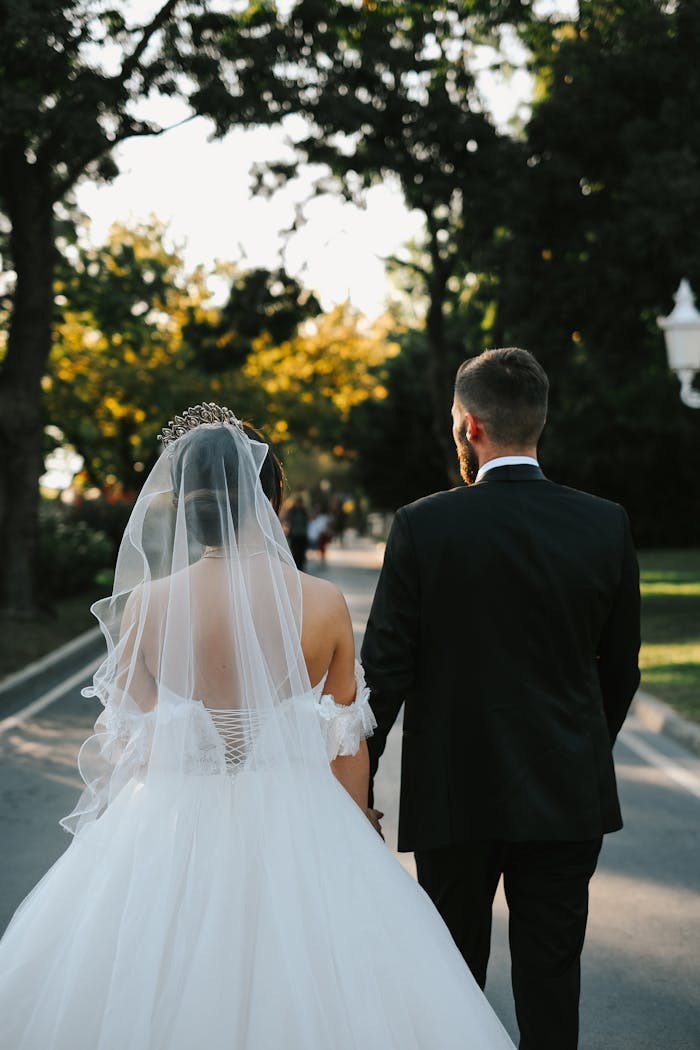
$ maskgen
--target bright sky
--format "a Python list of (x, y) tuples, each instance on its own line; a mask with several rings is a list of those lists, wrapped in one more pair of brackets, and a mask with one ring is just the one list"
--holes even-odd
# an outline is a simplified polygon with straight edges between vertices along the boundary
[[(200, 117), (157, 138), (135, 140), (122, 144), (115, 153), (121, 173), (110, 185), (81, 184), (76, 193), (78, 205), (91, 221), (91, 240), (100, 243), (112, 222), (139, 221), (154, 215), (169, 224), (170, 237), (182, 251), (188, 268), (201, 263), (211, 267), (216, 260), (239, 262), (246, 267), (278, 265), (281, 242), (278, 232), (293, 221), (295, 201), (304, 187), (287, 188), (273, 201), (252, 197), (250, 171), (253, 163), (285, 155), (285, 132), (280, 128), (235, 131), (218, 141), (211, 141), (211, 126)], [(287, 259), (288, 269), (319, 294), (325, 307), (348, 298), (370, 317), (382, 312), (388, 289), (383, 258), (392, 254), (421, 230), (421, 214), (408, 212), (398, 185), (387, 183), (369, 190), (365, 210), (331, 197), (319, 198), (306, 208), (308, 222), (290, 243)], [(508, 84), (499, 83), (493, 76), (484, 76), (481, 85), (497, 124), (506, 122), (529, 95), (528, 75), (517, 72)], [(173, 100), (164, 100), (148, 111), (156, 119), (170, 125), (183, 117), (183, 109)], [(129, 7), (139, 19), (153, 9), (153, 0), (132, 0)], [(570, 8), (576, 0), (551, 0), (559, 9)]]
[[(85, 182), (76, 193), (79, 206), (91, 219), (93, 240), (100, 242), (113, 221), (145, 219), (154, 214), (168, 223), (171, 239), (182, 248), (187, 266), (212, 265), (215, 260), (240, 262), (244, 267), (273, 266), (279, 263), (280, 232), (294, 220), (294, 202), (303, 187), (281, 191), (273, 200), (252, 197), (250, 170), (255, 162), (278, 158), (286, 148), (281, 128), (231, 132), (223, 140), (211, 141), (208, 121), (197, 119), (155, 139), (143, 139), (125, 143), (116, 152), (121, 175), (106, 187)], [(307, 223), (290, 244), (287, 257), (289, 270), (300, 275), (304, 284), (320, 292), (325, 306), (349, 298), (368, 314), (380, 313), (386, 289), (383, 259), (420, 229), (420, 215), (409, 215), (397, 186), (383, 185), (369, 191), (365, 210), (328, 196), (314, 200), (306, 209)]]

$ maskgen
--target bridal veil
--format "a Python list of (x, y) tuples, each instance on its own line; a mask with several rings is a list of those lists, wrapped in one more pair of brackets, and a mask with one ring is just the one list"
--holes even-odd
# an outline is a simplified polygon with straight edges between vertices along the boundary
[(96, 695), (104, 706), (93, 733), (80, 751), (79, 768), (86, 787), (74, 811), (61, 822), (68, 831), (75, 831), (98, 818), (128, 782), (166, 778), (174, 790), (179, 779), (199, 775), (236, 775), (241, 772), (327, 767), (328, 758), (317, 713), (307, 704), (292, 702), (313, 694), (301, 648), (301, 585), (279, 521), (261, 481), (261, 470), (270, 470), (269, 447), (249, 434), (229, 410), (206, 404), (190, 411), (165, 430), (164, 449), (138, 497), (119, 552), (112, 595), (93, 606), (107, 643), (107, 654), (85, 695)]

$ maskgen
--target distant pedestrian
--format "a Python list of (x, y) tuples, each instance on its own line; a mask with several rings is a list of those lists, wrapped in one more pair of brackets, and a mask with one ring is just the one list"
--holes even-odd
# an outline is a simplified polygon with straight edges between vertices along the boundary
[(302, 497), (298, 496), (287, 513), (286, 520), (286, 529), (289, 546), (297, 568), (302, 572), (305, 568), (308, 545), (308, 538), (309, 516)]
[(318, 551), (320, 561), (325, 564), (326, 558), (326, 551), (331, 538), (330, 523), (330, 518), (329, 514), (321, 510), (317, 510), (309, 524), (308, 533), (310, 544), (312, 548)]
[(343, 500), (340, 496), (336, 501), (332, 509), (332, 534), (338, 541), (342, 548), (344, 539), (344, 534), (347, 527), (347, 513), (344, 506)]

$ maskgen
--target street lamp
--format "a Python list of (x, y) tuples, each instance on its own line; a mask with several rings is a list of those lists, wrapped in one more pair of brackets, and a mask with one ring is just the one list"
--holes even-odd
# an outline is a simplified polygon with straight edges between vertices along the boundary
[(695, 306), (695, 297), (688, 281), (683, 278), (674, 297), (675, 306), (668, 317), (657, 318), (657, 323), (664, 332), (669, 368), (677, 374), (681, 384), (680, 396), (683, 403), (690, 408), (700, 408), (700, 392), (693, 387), (694, 376), (700, 372), (700, 314)]

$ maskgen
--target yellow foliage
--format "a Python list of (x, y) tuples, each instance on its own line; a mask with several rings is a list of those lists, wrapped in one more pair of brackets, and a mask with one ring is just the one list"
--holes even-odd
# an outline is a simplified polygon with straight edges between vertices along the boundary
[[(187, 375), (193, 352), (184, 345), (182, 330), (194, 311), (204, 315), (210, 294), (201, 270), (187, 276), (177, 255), (164, 249), (160, 240), (163, 230), (159, 225), (131, 230), (118, 226), (112, 227), (106, 248), (84, 250), (83, 288), (89, 288), (92, 267), (128, 278), (123, 245), (130, 245), (144, 272), (160, 272), (160, 291), (144, 297), (144, 310), (128, 310), (128, 280), (106, 288), (97, 282), (94, 287), (94, 308), (71, 309), (71, 285), (62, 281), (68, 305), (57, 314), (49, 373), (42, 381), (48, 413), (85, 457), (90, 478), (104, 483), (108, 472), (123, 479), (141, 461), (157, 454), (156, 432), (170, 416), (196, 400), (212, 400), (212, 385), (208, 377)], [(101, 330), (99, 316), (104, 303), (107, 317), (124, 315), (119, 330)], [(128, 463), (126, 449), (133, 450)]]
[[(42, 380), (47, 412), (86, 459), (86, 476), (92, 484), (103, 484), (108, 474), (138, 485), (138, 474), (157, 452), (155, 435), (166, 420), (189, 404), (211, 400), (226, 404), (262, 428), (280, 445), (317, 440), (336, 447), (336, 456), (349, 456), (351, 451), (336, 444), (335, 429), (362, 400), (386, 398), (387, 391), (375, 369), (400, 350), (391, 337), (396, 325), (389, 315), (371, 323), (346, 303), (302, 324), (292, 338), (276, 346), (269, 335), (256, 340), (244, 364), (213, 375), (203, 370), (192, 330), (216, 330), (222, 313), (213, 305), (204, 269), (186, 275), (177, 254), (162, 247), (163, 227), (154, 223), (133, 229), (116, 226), (110, 231), (107, 247), (83, 252), (83, 268), (75, 271), (89, 294), (93, 275), (114, 274), (119, 280), (95, 281), (93, 301), (83, 294), (72, 299), (70, 279), (62, 282), (65, 301), (55, 327), (49, 374)], [(148, 291), (129, 298), (132, 274), (151, 272), (156, 276), (145, 282)], [(219, 332), (219, 347), (235, 349), (237, 332)]]
[(399, 352), (399, 346), (388, 337), (394, 325), (393, 319), (387, 316), (371, 323), (346, 303), (302, 326), (291, 340), (276, 346), (266, 336), (259, 340), (244, 367), (245, 375), (262, 386), (267, 395), (283, 395), (286, 403), (318, 404), (325, 399), (346, 419), (352, 407), (369, 398), (384, 398), (387, 391), (377, 380), (372, 370)]

